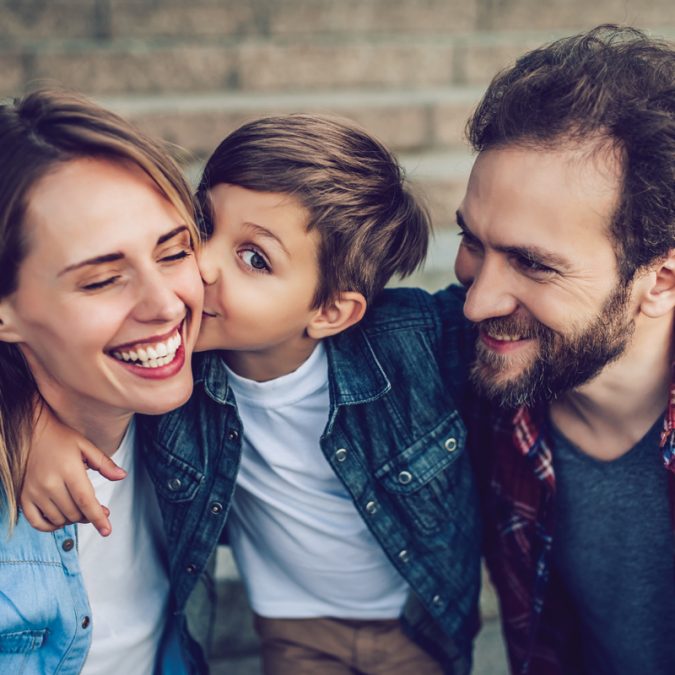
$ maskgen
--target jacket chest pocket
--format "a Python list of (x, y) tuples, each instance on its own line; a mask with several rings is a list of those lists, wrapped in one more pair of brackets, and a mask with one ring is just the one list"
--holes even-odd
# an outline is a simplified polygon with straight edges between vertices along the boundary
[(453, 412), (429, 432), (401, 453), (384, 464), (375, 473), (375, 477), (403, 516), (415, 529), (427, 534), (436, 533), (448, 528), (455, 520), (467, 496), (471, 483), (468, 462), (464, 461), (466, 430), (457, 413)]
[(14, 654), (18, 655), (23, 654), (28, 654), (42, 647), (48, 632), (46, 628), (39, 630), (25, 630), (0, 633), (0, 654)]

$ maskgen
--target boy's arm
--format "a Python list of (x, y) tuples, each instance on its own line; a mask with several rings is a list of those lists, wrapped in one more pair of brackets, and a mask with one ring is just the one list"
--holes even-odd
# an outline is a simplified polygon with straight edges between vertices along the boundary
[(39, 402), (36, 415), (20, 500), (20, 505), (24, 515), (32, 526), (41, 531), (49, 532), (74, 522), (91, 522), (103, 537), (111, 533), (108, 509), (98, 503), (91, 483), (86, 472), (87, 467), (95, 469), (111, 481), (125, 478), (126, 472), (115, 464), (110, 458), (75, 431), (61, 423), (51, 410), (44, 402)]

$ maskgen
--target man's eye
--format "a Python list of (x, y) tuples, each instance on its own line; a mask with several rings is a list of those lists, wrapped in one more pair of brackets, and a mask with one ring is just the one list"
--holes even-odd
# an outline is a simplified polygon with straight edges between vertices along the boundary
[(480, 244), (472, 237), (467, 233), (461, 230), (457, 233), (461, 240), (460, 245), (464, 247), (468, 250), (473, 252), (477, 252), (481, 250)]
[(245, 249), (240, 252), (240, 256), (245, 265), (256, 271), (270, 271), (270, 266), (262, 255), (258, 251), (251, 249)]
[(111, 285), (115, 283), (121, 276), (117, 275), (112, 277), (105, 279), (101, 281), (95, 282), (81, 286), (81, 289), (87, 291), (96, 291)]
[(516, 256), (514, 261), (516, 266), (522, 271), (527, 274), (541, 276), (555, 274), (556, 270), (537, 261), (523, 256)]

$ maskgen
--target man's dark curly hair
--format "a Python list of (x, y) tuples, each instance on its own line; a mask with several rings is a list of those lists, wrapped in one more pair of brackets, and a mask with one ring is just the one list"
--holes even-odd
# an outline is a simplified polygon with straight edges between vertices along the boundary
[(562, 39), (528, 53), (495, 77), (467, 126), (467, 135), (474, 149), (480, 151), (507, 145), (517, 145), (548, 149), (595, 140), (607, 143), (617, 151), (622, 159), (622, 189), (611, 227), (621, 278), (627, 283), (640, 268), (666, 256), (675, 243), (675, 53), (670, 45), (650, 38), (634, 28), (603, 25), (582, 34)]

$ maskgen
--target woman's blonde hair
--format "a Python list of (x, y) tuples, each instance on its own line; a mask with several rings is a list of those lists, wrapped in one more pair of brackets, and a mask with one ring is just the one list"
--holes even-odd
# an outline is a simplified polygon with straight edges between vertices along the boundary
[[(134, 165), (146, 173), (187, 224), (196, 244), (198, 240), (191, 190), (179, 168), (159, 143), (146, 136), (120, 117), (77, 94), (63, 90), (41, 89), (0, 105), (0, 299), (16, 291), (20, 266), (29, 251), (23, 223), (32, 187), (47, 173), (59, 165), (80, 158), (92, 157)], [(18, 501), (24, 474), (31, 428), (38, 400), (37, 387), (19, 348), (14, 344), (0, 342), (0, 500), (12, 526), (18, 515)]]

